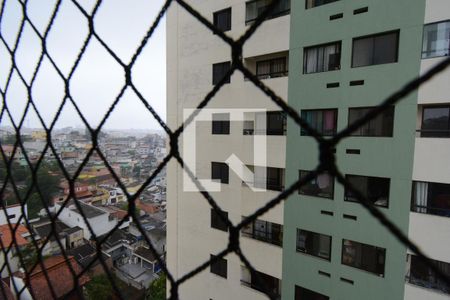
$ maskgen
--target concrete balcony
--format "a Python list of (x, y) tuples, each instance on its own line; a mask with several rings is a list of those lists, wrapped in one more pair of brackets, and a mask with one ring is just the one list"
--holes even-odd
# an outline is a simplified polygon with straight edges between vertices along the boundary
[(415, 285), (406, 282), (405, 287), (405, 294), (404, 299), (407, 300), (421, 300), (425, 299), (430, 300), (448, 300), (450, 296), (450, 295), (442, 293), (441, 292)]
[[(257, 269), (259, 271), (274, 277), (278, 278), (282, 278), (282, 247), (274, 245), (247, 237), (241, 235), (240, 242), (241, 240), (242, 249), (244, 254)], [(253, 255), (254, 253), (258, 253), (258, 255)]]
[[(273, 191), (259, 192), (253, 192), (249, 187), (243, 186), (241, 190), (241, 195), (242, 199), (241, 206), (242, 215), (245, 216), (251, 215), (253, 213), (259, 208), (264, 206), (268, 202), (272, 199), (276, 197), (280, 192)], [(270, 210), (265, 214), (258, 219), (260, 219), (274, 223), (283, 224), (284, 202), (283, 202), (278, 205)]]
[[(419, 88), (418, 93), (418, 104), (431, 104), (448, 103), (448, 93), (449, 91), (448, 84), (450, 77), (450, 69), (448, 68), (437, 75), (431, 80), (426, 83)], [(421, 64), (421, 73), (423, 74), (435, 65), (443, 60), (447, 59), (446, 55), (445, 57), (441, 57), (425, 59), (422, 59)]]

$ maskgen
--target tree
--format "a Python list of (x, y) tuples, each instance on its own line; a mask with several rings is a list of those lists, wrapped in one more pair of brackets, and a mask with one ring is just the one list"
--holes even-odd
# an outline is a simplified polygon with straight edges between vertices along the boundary
[(146, 296), (146, 299), (151, 300), (165, 300), (166, 298), (166, 275), (164, 274), (155, 280), (151, 283)]
[(14, 256), (19, 258), (19, 251), (22, 258), (24, 265), (24, 269), (29, 270), (37, 263), (38, 259), (38, 255), (36, 249), (33, 244), (30, 243), (22, 247), (18, 248), (18, 250)]
[(87, 295), (87, 299), (104, 300), (110, 299), (113, 296), (114, 292), (112, 285), (107, 275), (104, 274), (93, 277), (89, 282), (86, 286), (85, 285)]

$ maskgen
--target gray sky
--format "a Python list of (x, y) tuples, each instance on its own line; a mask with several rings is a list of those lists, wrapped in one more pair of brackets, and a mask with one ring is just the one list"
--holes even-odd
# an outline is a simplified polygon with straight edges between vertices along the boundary
[[(70, 89), (72, 96), (89, 123), (96, 127), (124, 84), (124, 75), (122, 69), (96, 39), (91, 39), (81, 61), (70, 82)], [(123, 61), (128, 63), (163, 4), (163, 0), (104, 0), (95, 17), (95, 29), (98, 34)], [(142, 94), (164, 120), (166, 114), (165, 19), (163, 19), (139, 57), (133, 69), (133, 81)], [(47, 48), (50, 55), (65, 76), (69, 73), (88, 31), (88, 23), (71, 0), (64, 0), (47, 39)], [(48, 60), (44, 59), (32, 90), (32, 96), (45, 122), (48, 126), (54, 117), (64, 93), (63, 82)], [(130, 89), (128, 89), (105, 125), (105, 129), (162, 129)], [(16, 54), (16, 63), (26, 81), (30, 81), (41, 50), (39, 40), (30, 26), (26, 25), (23, 32), (19, 48)], [(0, 4), (7, 1), (0, 29), (9, 46), (12, 46), (17, 35), (21, 18), (21, 8), (17, 0), (0, 0)], [(16, 122), (21, 118), (27, 99), (27, 92), (18, 75), (14, 73), (6, 98), (6, 102)], [(29, 18), (42, 34), (48, 23), (55, 0), (29, 0), (27, 8)], [(81, 125), (81, 121), (72, 105), (67, 103), (56, 126), (60, 127)], [(0, 40), (0, 88), (4, 90), (10, 63), (9, 54)], [(36, 114), (30, 110), (24, 126), (40, 128)], [(96, 1), (90, 0), (77, 0), (90, 13)], [(8, 119), (3, 119), (0, 125), (9, 125)]]

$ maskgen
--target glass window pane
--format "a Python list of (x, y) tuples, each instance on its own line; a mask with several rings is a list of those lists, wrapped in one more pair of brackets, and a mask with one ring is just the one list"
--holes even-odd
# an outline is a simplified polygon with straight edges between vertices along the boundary
[(375, 49), (374, 53), (373, 64), (380, 64), (396, 62), (397, 60), (397, 53), (398, 45), (397, 47), (398, 39), (398, 32), (389, 34), (378, 36), (374, 38), (374, 49)]
[(373, 38), (366, 38), (362, 39), (354, 40), (353, 44), (352, 63), (352, 67), (356, 67), (365, 66), (372, 64), (373, 60), (373, 53), (374, 43)]

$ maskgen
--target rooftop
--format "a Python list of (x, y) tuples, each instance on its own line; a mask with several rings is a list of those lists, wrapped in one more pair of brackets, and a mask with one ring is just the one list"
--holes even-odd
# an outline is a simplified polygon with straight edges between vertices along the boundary
[[(11, 246), (12, 245), (17, 246), (21, 246), (27, 244), (28, 244), (28, 242), (24, 237), (24, 236), (29, 234), (29, 232), (26, 227), (22, 225), (18, 225), (17, 229), (15, 232), (15, 243), (13, 243), (13, 232), (10, 228), (8, 224), (4, 224), (6, 225), (0, 225), (0, 238), (2, 245), (0, 245), (0, 248), (4, 247), (5, 248), (10, 248)], [(15, 229), (16, 225), (17, 224), (11, 224), (12, 228)]]

